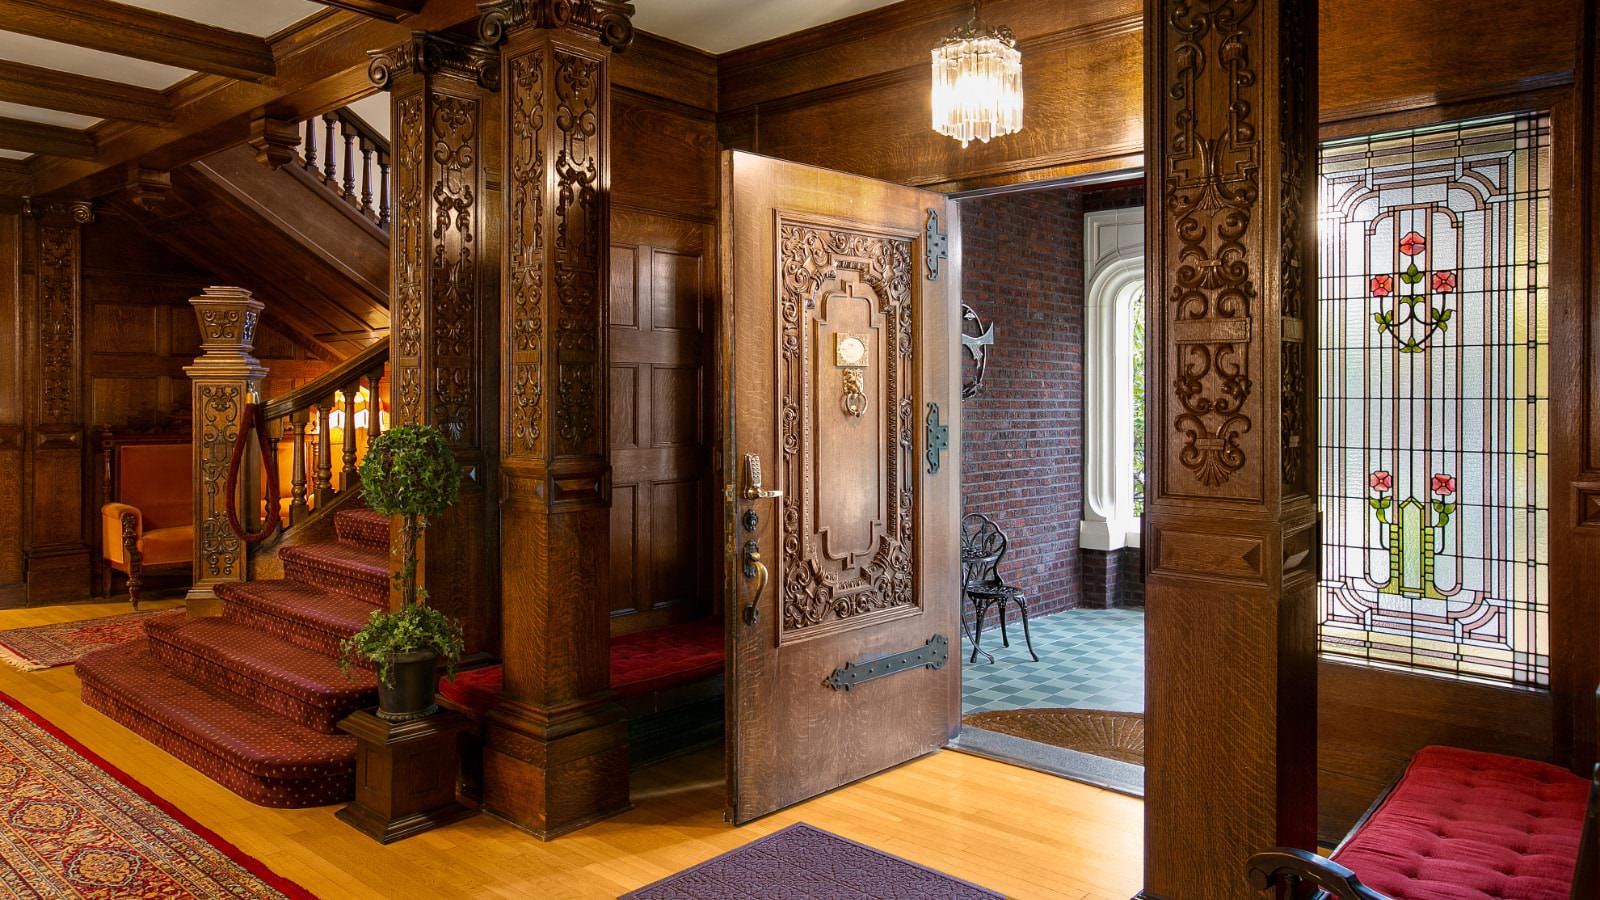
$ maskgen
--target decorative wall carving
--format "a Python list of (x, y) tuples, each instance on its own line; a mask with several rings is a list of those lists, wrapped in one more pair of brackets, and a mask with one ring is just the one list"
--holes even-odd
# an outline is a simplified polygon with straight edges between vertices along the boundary
[(487, 44), (496, 45), (503, 41), (507, 30), (526, 26), (550, 29), (568, 28), (596, 35), (604, 46), (620, 51), (626, 49), (635, 38), (631, 20), (633, 4), (617, 0), (500, 0), (480, 5), (479, 35)]
[(508, 456), (538, 456), (543, 453), (544, 323), (543, 315), (544, 263), (544, 221), (546, 162), (544, 149), (545, 57), (541, 50), (514, 57), (508, 61), (508, 184), (510, 216), (507, 225), (509, 294), (511, 298), (509, 359), (512, 409), (511, 442), (506, 451)]
[(79, 235), (76, 227), (42, 226), (39, 230), (39, 288), (38, 327), (41, 403), (40, 410), (42, 421), (53, 423), (76, 422), (76, 340), (79, 315), (78, 280)]
[[(790, 633), (916, 605), (912, 589), (914, 513), (912, 306), (912, 240), (782, 220), (780, 227), (782, 362), (783, 401), (780, 436), (786, 491), (782, 508), (782, 629)], [(840, 329), (868, 337), (868, 392), (880, 394), (862, 419), (840, 411), (835, 403), (812, 403), (813, 392), (837, 393), (821, 379), (840, 377), (832, 362), (831, 333)], [(867, 509), (830, 491), (837, 485), (874, 507)], [(865, 535), (840, 525), (871, 520)], [(879, 453), (864, 452), (862, 441), (871, 441)]]
[(214, 579), (242, 578), (244, 574), (240, 542), (228, 524), (223, 487), (226, 483), (228, 464), (237, 435), (237, 425), (242, 407), (243, 390), (240, 385), (201, 383), (196, 386), (198, 392), (194, 433), (197, 442), (200, 483), (202, 487), (201, 507), (196, 524), (199, 555), (197, 560), (204, 576)]
[(434, 91), (430, 99), (431, 200), (433, 212), (431, 275), (428, 300), (432, 313), (429, 331), (433, 342), (430, 371), (433, 391), (432, 420), (453, 444), (475, 443), (477, 415), (473, 395), (472, 367), (478, 316), (478, 269), (475, 227), (480, 154), (478, 149), (480, 105), (477, 101)]
[[(1171, 54), (1176, 63), (1165, 92), (1171, 98), (1164, 210), (1170, 225), (1165, 264), (1174, 274), (1165, 304), (1177, 410), (1170, 427), (1182, 437), (1178, 469), (1163, 467), (1171, 493), (1183, 494), (1182, 476), (1208, 489), (1223, 485), (1245, 466), (1249, 449), (1240, 441), (1252, 430), (1259, 400), (1251, 397), (1252, 317), (1259, 314), (1258, 272), (1252, 272), (1246, 244), (1259, 191), (1260, 146), (1255, 118), (1259, 82), (1250, 53), (1257, 9), (1254, 0), (1226, 0), (1207, 4), (1173, 3), (1167, 10), (1168, 27), (1178, 38)], [(1200, 115), (1196, 105), (1204, 101), (1200, 83), (1209, 66), (1227, 70), (1225, 77), (1207, 79), (1226, 83), (1227, 114), (1216, 118), (1216, 132), (1206, 132), (1212, 117)]]
[(600, 377), (602, 317), (599, 302), (602, 227), (599, 188), (600, 161), (598, 151), (600, 92), (604, 75), (598, 60), (556, 49), (553, 53), (555, 110), (554, 121), (562, 142), (555, 158), (556, 192), (554, 211), (554, 284), (559, 313), (556, 329), (557, 358), (555, 427), (562, 455), (584, 455), (604, 452), (600, 442), (602, 413), (597, 402), (597, 385)]
[(1280, 18), (1279, 113), (1286, 138), (1280, 176), (1280, 239), (1278, 251), (1281, 313), (1283, 320), (1281, 399), (1280, 405), (1282, 488), (1286, 495), (1307, 495), (1311, 445), (1307, 356), (1311, 348), (1307, 346), (1308, 321), (1315, 323), (1315, 285), (1302, 258), (1303, 248), (1316, 239), (1305, 206), (1306, 192), (1316, 151), (1312, 143), (1316, 128), (1308, 128), (1308, 84), (1315, 75), (1307, 71), (1306, 54), (1293, 50), (1302, 39), (1306, 27), (1301, 3), (1285, 4)]
[(422, 344), (422, 308), (426, 274), (424, 266), (426, 248), (423, 211), (424, 143), (423, 98), (420, 93), (398, 99), (396, 106), (396, 130), (395, 163), (393, 169), (394, 215), (391, 227), (394, 261), (394, 351), (391, 363), (396, 393), (397, 425), (421, 422), (421, 400), (420, 375)]
[(0, 427), (0, 585), (16, 584), (24, 579), (21, 513), (24, 509), (22, 487), (22, 465), (23, 461), (22, 430), (19, 426)]

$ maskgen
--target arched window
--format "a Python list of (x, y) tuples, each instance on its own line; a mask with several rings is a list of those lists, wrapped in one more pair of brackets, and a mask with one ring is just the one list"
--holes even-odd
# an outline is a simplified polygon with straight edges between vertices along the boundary
[(1092, 212), (1085, 215), (1085, 279), (1084, 516), (1080, 531), (1081, 548), (1108, 551), (1139, 544), (1139, 522), (1143, 498), (1143, 391), (1144, 219), (1142, 208)]

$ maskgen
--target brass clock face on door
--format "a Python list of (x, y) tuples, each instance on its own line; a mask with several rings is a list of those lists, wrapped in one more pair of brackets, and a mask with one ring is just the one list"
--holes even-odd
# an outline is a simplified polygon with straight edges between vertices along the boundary
[(837, 334), (836, 339), (836, 366), (845, 367), (863, 367), (868, 364), (867, 359), (868, 352), (866, 342), (862, 337), (852, 334)]

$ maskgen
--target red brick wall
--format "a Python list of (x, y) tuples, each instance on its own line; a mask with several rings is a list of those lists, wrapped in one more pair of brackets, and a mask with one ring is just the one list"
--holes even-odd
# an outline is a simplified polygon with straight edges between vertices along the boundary
[(1083, 195), (1068, 188), (1007, 194), (960, 202), (964, 302), (995, 327), (995, 345), (990, 349), (983, 391), (963, 404), (962, 513), (981, 512), (993, 518), (1010, 539), (1010, 550), (1001, 571), (1008, 582), (1026, 590), (1032, 616), (1074, 608), (1083, 596), (1077, 532), (1082, 515)]

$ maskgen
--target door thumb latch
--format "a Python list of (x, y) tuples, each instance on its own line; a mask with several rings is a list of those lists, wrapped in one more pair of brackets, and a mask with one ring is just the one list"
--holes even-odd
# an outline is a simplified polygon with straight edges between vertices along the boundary
[(754, 539), (746, 542), (743, 548), (743, 571), (746, 578), (756, 578), (756, 584), (749, 603), (744, 608), (742, 618), (746, 625), (755, 625), (759, 618), (759, 603), (769, 580), (769, 572), (762, 560), (758, 545)]

